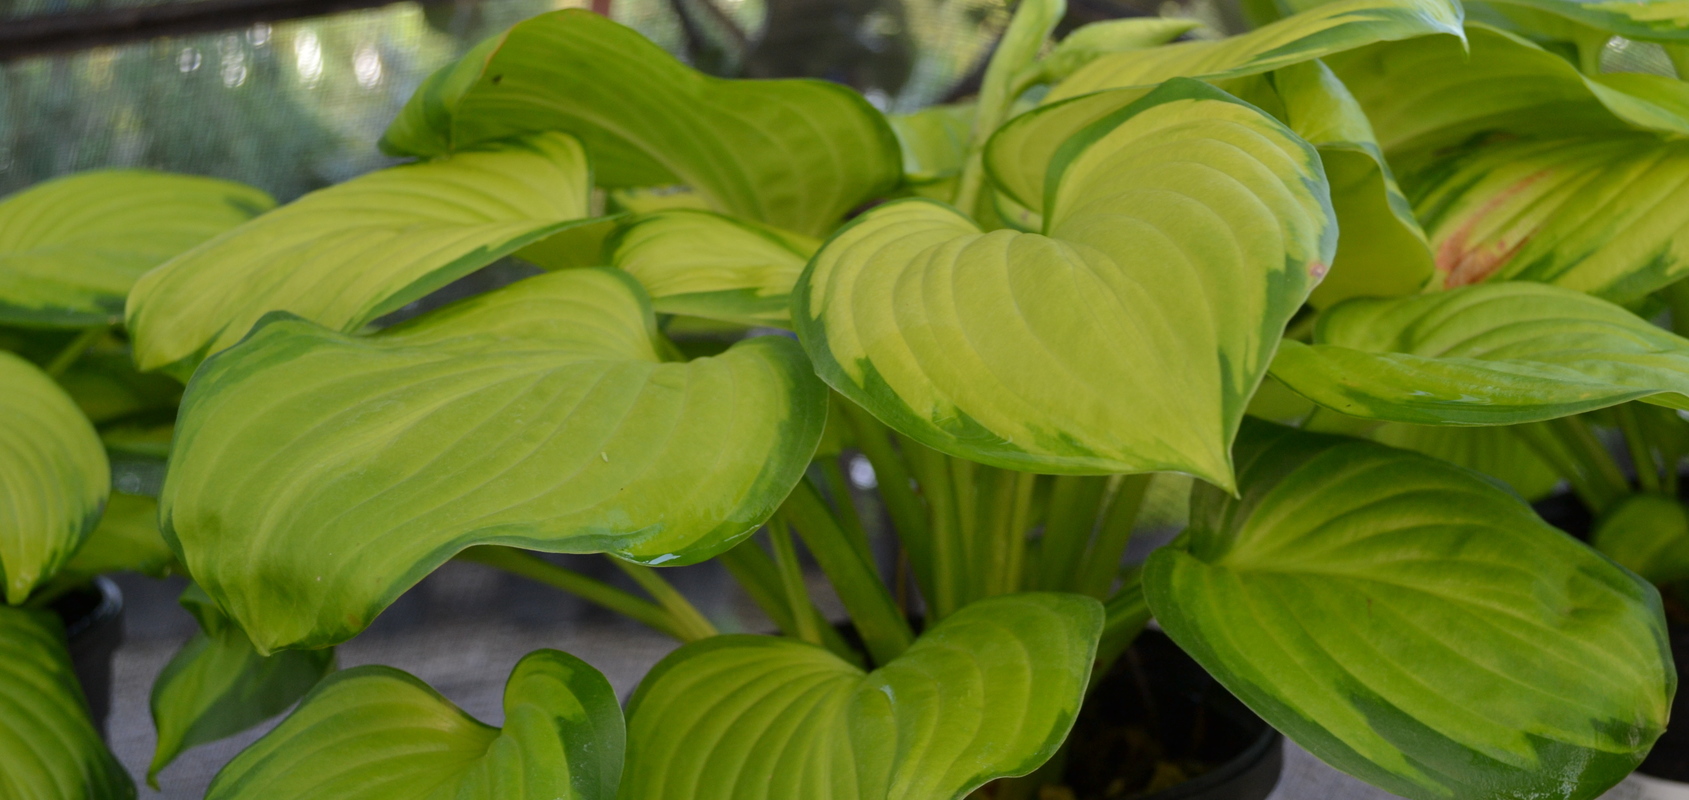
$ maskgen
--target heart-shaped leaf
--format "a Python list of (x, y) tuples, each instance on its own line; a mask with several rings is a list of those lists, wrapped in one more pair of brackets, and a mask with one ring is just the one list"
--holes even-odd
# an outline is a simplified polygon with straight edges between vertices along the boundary
[(140, 170), (117, 170), (80, 173), (50, 181), (13, 195), (0, 202), (0, 322), (18, 325), (69, 327), (110, 325), (122, 320), (125, 297), (140, 274), (274, 206), (274, 201), (260, 190), (229, 181)]
[(750, 325), (789, 325), (790, 291), (819, 242), (804, 236), (708, 212), (677, 209), (640, 216), (619, 230), (607, 244), (610, 263), (634, 275), (650, 295), (656, 312), (697, 316)]
[(0, 351), (0, 446), (0, 508), (7, 512), (0, 516), (0, 577), (4, 578), (4, 597), (8, 604), (22, 603), (39, 584), (53, 577), (68, 562), (98, 522), (110, 488), (110, 466), (97, 434), (70, 398), (50, 377), (28, 362), (6, 351)]
[[(1016, 117), (994, 134), (986, 157), (987, 170), (998, 187), (1020, 205), (1041, 214), (1046, 176), (1057, 151), (1071, 134), (1121, 109), (1158, 84), (1178, 76), (1218, 83), (1231, 92), (1270, 86), (1238, 80), (1311, 61), (1332, 54), (1375, 43), (1436, 34), (1461, 35), (1461, 7), (1445, 0), (1342, 0), (1255, 31), (1221, 40), (1201, 40), (1104, 56), (1053, 89), (1037, 112)], [(1306, 123), (1346, 135), (1345, 142), (1371, 141), (1356, 137), (1364, 117), (1341, 107), (1351, 102), (1341, 96), (1334, 98), (1339, 116), (1332, 117), (1329, 101), (1298, 115), (1305, 118), (1320, 112)], [(1432, 36), (1459, 50), (1462, 41), (1444, 36)], [(1274, 96), (1268, 98), (1273, 105), (1281, 105)]]
[(745, 800), (776, 797), (815, 800), (921, 800), (958, 798), (995, 777), (1026, 774), (1047, 760), (1066, 737), (1083, 697), (1103, 620), (1101, 604), (1080, 595), (1033, 593), (995, 597), (974, 603), (947, 617), (892, 662), (868, 674), (820, 647), (790, 639), (741, 635), (719, 636), (682, 647), (654, 667), (629, 703), (628, 754), (622, 800)]
[(882, 116), (857, 93), (838, 84), (812, 80), (751, 81), (714, 79), (687, 67), (636, 32), (583, 9), (570, 9), (528, 18), (427, 79), (381, 140), (384, 149), (395, 154), (430, 156), (534, 131), (561, 130), (580, 138), (592, 158), (597, 181), (608, 187), (638, 187), (682, 183), (704, 196), (713, 209), (815, 236), (830, 230), (849, 210), (895, 186), (901, 158), (896, 140)]
[(344, 332), (353, 330), (523, 246), (551, 235), (586, 217), (591, 179), (580, 144), (562, 134), (544, 134), (430, 162), (385, 169), (312, 193), (183, 254), (139, 280), (129, 301), (127, 324), (135, 339), (136, 363), (144, 370), (164, 369), (184, 380), (204, 357), (234, 344), (268, 311), (285, 310)]
[(1689, 511), (1678, 499), (1658, 494), (1636, 494), (1625, 499), (1603, 515), (1592, 536), (1592, 545), (1615, 561), (1652, 583), (1661, 584), (1689, 579)]
[(162, 528), (195, 579), (250, 635), (259, 652), (334, 644), (357, 633), (399, 594), (462, 548), (493, 542), (553, 552), (608, 552), (647, 564), (685, 564), (708, 558), (746, 537), (772, 513), (804, 473), (825, 423), (827, 396), (795, 341), (777, 336), (742, 341), (718, 357), (673, 364), (661, 361), (650, 302), (628, 274), (603, 268), (545, 274), (444, 308), (370, 337), (350, 337), (283, 315), (270, 316), (243, 343), (206, 362), (187, 390), (161, 503)]
[(1689, 134), (1689, 84), (1659, 76), (1637, 75), (1584, 75), (1567, 60), (1519, 36), (1480, 24), (1468, 23), (1466, 48), (1450, 37), (1430, 37), (1376, 45), (1331, 56), (1326, 61), (1364, 109), (1386, 153), (1427, 152), (1464, 142), (1481, 133), (1497, 131), (1522, 136), (1541, 136), (1546, 130), (1560, 136), (1598, 132), (1624, 132), (1640, 129), (1680, 135)]
[(415, 677), (389, 667), (365, 666), (339, 672), (323, 680), (282, 724), (239, 755), (216, 776), (207, 792), (207, 800), (394, 800), (614, 800), (622, 766), (624, 726), (614, 692), (603, 676), (584, 662), (557, 650), (539, 650), (524, 657), (515, 667), (505, 687), (503, 730), (474, 720)]
[(1439, 285), (1450, 288), (1491, 280), (1521, 280), (1553, 283), (1626, 304), (1689, 275), (1689, 140), (1668, 139), (1645, 133), (1483, 142), (1404, 166), (1404, 179), (1435, 246)]
[(198, 619), (201, 631), (181, 647), (155, 679), (149, 704), (157, 733), (157, 743), (147, 776), (149, 784), (158, 789), (157, 775), (182, 752), (189, 748), (242, 732), (282, 712), (294, 704), (334, 668), (334, 649), (283, 651), (267, 657), (257, 654), (243, 631), (229, 622), (199, 588), (191, 585), (180, 600)]
[(1483, 284), (1450, 291), (1399, 299), (1354, 299), (1326, 311), (1316, 326), (1313, 345), (1286, 340), (1272, 366), (1273, 375), (1290, 388), (1317, 403), (1352, 416), (1422, 424), (1500, 425), (1552, 419), (1637, 399), (1678, 408), (1689, 408), (1689, 342), (1611, 303), (1569, 289), (1524, 282)]
[(1148, 603), (1166, 632), (1250, 708), (1326, 762), (1398, 795), (1417, 800), (1490, 800), (1494, 798), (1593, 799), (1631, 772), (1664, 728), (1676, 682), (1657, 591), (1539, 519), (1523, 501), (1472, 472), (1428, 457), (1359, 440), (1305, 433), (1252, 421), (1238, 442), (1241, 501), (1200, 486), (1185, 537), (1151, 556), (1144, 577)]
[(1052, 173), (1042, 233), (984, 232), (951, 207), (920, 199), (889, 203), (867, 212), (822, 247), (794, 292), (794, 323), (823, 380), (897, 429), (939, 450), (997, 466), (1062, 473), (1180, 470), (1230, 486), (1229, 442), (1287, 322), (1330, 261), (1336, 231), (1323, 174), (1313, 149), (1276, 121), (1203, 83), (1179, 79), (1071, 137)]
[(22, 800), (78, 798), (89, 800), (133, 800), (136, 790), (127, 773), (106, 748), (88, 715), (86, 703), (72, 666), (63, 628), (57, 617), (49, 612), (0, 606), (0, 766), (0, 797)]

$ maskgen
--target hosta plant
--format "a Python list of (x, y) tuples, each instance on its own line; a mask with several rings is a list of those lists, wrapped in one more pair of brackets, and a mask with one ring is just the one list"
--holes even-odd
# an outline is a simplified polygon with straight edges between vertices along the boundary
[[(177, 752), (297, 707), (213, 781), (210, 798), (896, 798), (1025, 797), (1061, 774), (1040, 768), (1061, 750), (1092, 683), (1151, 620), (1255, 712), (1327, 763), (1406, 798), (1594, 798), (1633, 770), (1665, 727), (1676, 681), (1657, 582), (1689, 574), (1632, 491), (1668, 492), (1684, 442), (1672, 409), (1689, 408), (1689, 342), (1655, 319), (1689, 304), (1689, 83), (1682, 82), (1689, 20), (1671, 1), (1600, 5), (1547, 0), (1366, 0), (1247, 4), (1254, 31), (1178, 41), (1195, 23), (1151, 18), (1100, 23), (1049, 43), (1065, 8), (1058, 0), (1021, 0), (972, 102), (888, 118), (845, 87), (808, 80), (736, 81), (700, 75), (628, 30), (581, 10), (524, 21), (425, 81), (381, 141), (406, 163), (321, 190), (213, 236), (218, 211), (195, 211), (207, 231), (156, 268), (74, 237), (92, 222), (27, 192), (2, 205), (0, 305), (23, 357), (8, 357), (1, 476), (13, 513), (0, 533), (9, 607), (0, 724), (1, 785), (19, 797), (120, 796), (132, 790), (80, 714), (55, 622), (30, 608), (80, 577), (79, 557), (113, 570), (141, 565), (96, 556), (107, 464), (73, 374), (107, 348), (133, 352), (124, 386), (184, 386), (169, 440), (153, 550), (194, 583), (183, 599), (204, 629), (158, 678), (156, 774)], [(683, 642), (621, 707), (603, 677), (570, 655), (541, 649), (512, 667), (500, 729), (469, 717), (412, 676), (382, 666), (330, 671), (333, 652), (429, 572), (455, 557), (540, 580), (626, 614)], [(663, 568), (719, 559), (781, 633), (724, 636), (661, 576)], [(1191, 476), (1189, 526), (1139, 564), (1123, 564), (1148, 493)], [(389, 313), (507, 255), (542, 273), (390, 325)], [(1604, 515), (1594, 549), (1545, 523), (1527, 503), (1563, 482)], [(884, 576), (842, 464), (870, 465), (900, 567)], [(642, 586), (643, 597), (559, 566), (533, 553), (603, 553)], [(842, 600), (854, 638), (818, 613), (803, 578), (799, 539)], [(1603, 71), (1616, 45), (1656, 54), (1670, 75)], [(725, 348), (678, 335), (699, 319), (736, 332)], [(1630, 440), (1635, 487), (1600, 438), (1611, 429)]]

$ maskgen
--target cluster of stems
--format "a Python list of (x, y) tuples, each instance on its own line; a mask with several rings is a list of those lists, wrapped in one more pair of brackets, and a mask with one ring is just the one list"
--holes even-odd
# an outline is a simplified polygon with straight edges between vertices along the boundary
[[(822, 646), (860, 666), (886, 664), (914, 642), (916, 624), (937, 622), (965, 605), (990, 596), (1032, 590), (1062, 591), (1089, 595), (1105, 602), (1107, 623), (1098, 662), (1103, 667), (1127, 647), (1149, 618), (1135, 570), (1121, 568), (1152, 476), (1045, 476), (992, 467), (943, 454), (895, 433), (861, 408), (837, 397), (832, 407), (873, 470), (877, 504), (895, 537), (895, 566), (883, 572), (876, 560), (858, 498), (841, 465), (847, 456), (835, 453), (819, 457), (761, 533), (716, 558), (783, 634)], [(524, 551), (500, 546), (477, 546), (458, 556), (562, 589), (685, 642), (716, 635), (716, 627), (656, 570), (611, 558), (648, 596), (643, 597)], [(794, 535), (804, 546), (840, 600), (863, 649), (858, 650), (813, 603)]]

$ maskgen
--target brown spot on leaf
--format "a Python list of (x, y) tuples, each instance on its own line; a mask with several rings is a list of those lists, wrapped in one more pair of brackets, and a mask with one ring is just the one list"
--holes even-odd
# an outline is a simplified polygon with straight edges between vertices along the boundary
[(1471, 241), (1475, 226), (1497, 211), (1509, 201), (1548, 174), (1546, 170), (1531, 175), (1494, 195), (1474, 212), (1438, 247), (1435, 259), (1437, 270), (1444, 275), (1443, 288), (1453, 288), (1483, 282), (1514, 257), (1524, 245), (1530, 241), (1532, 235), (1528, 233), (1510, 242), (1504, 237), (1494, 241), (1475, 243)]
[(1309, 276), (1316, 282), (1320, 281), (1325, 277), (1329, 270), (1329, 265), (1316, 260), (1309, 262), (1307, 268)]

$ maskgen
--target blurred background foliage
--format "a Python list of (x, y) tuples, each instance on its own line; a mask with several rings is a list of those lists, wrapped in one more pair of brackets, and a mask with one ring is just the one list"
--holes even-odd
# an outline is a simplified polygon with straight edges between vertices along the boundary
[[(249, 26), (215, 33), (174, 36), (61, 54), (10, 58), (0, 49), (0, 196), (57, 175), (92, 168), (138, 166), (234, 179), (264, 188), (282, 201), (392, 162), (374, 148), (381, 131), (422, 79), (484, 38), (534, 14), (569, 6), (590, 7), (638, 30), (674, 54), (708, 73), (733, 77), (820, 77), (853, 86), (886, 111), (909, 111), (971, 94), (1009, 13), (1008, 0), (431, 0)], [(1088, 22), (1131, 15), (1192, 16), (1207, 22), (1211, 36), (1244, 28), (1233, 0), (1072, 0), (1059, 34)], [(9, 21), (203, 0), (0, 0), (0, 27)], [(1615, 40), (1606, 51), (1603, 70), (1671, 73), (1659, 47)]]
[[(91, 168), (137, 166), (222, 177), (257, 185), (283, 200), (390, 163), (373, 145), (383, 128), (422, 79), (484, 38), (525, 17), (566, 6), (590, 7), (634, 28), (701, 70), (730, 77), (819, 77), (852, 85), (885, 111), (908, 111), (970, 93), (1009, 14), (1006, 0), (437, 0), (431, 3), (402, 2), (366, 10), (255, 25), (217, 33), (168, 37), (77, 52), (0, 60), (0, 195), (57, 175)], [(1075, 0), (1065, 27), (1123, 15), (1194, 14), (1223, 25), (1210, 0)], [(0, 22), (57, 14), (87, 13), (184, 0), (0, 0)]]

